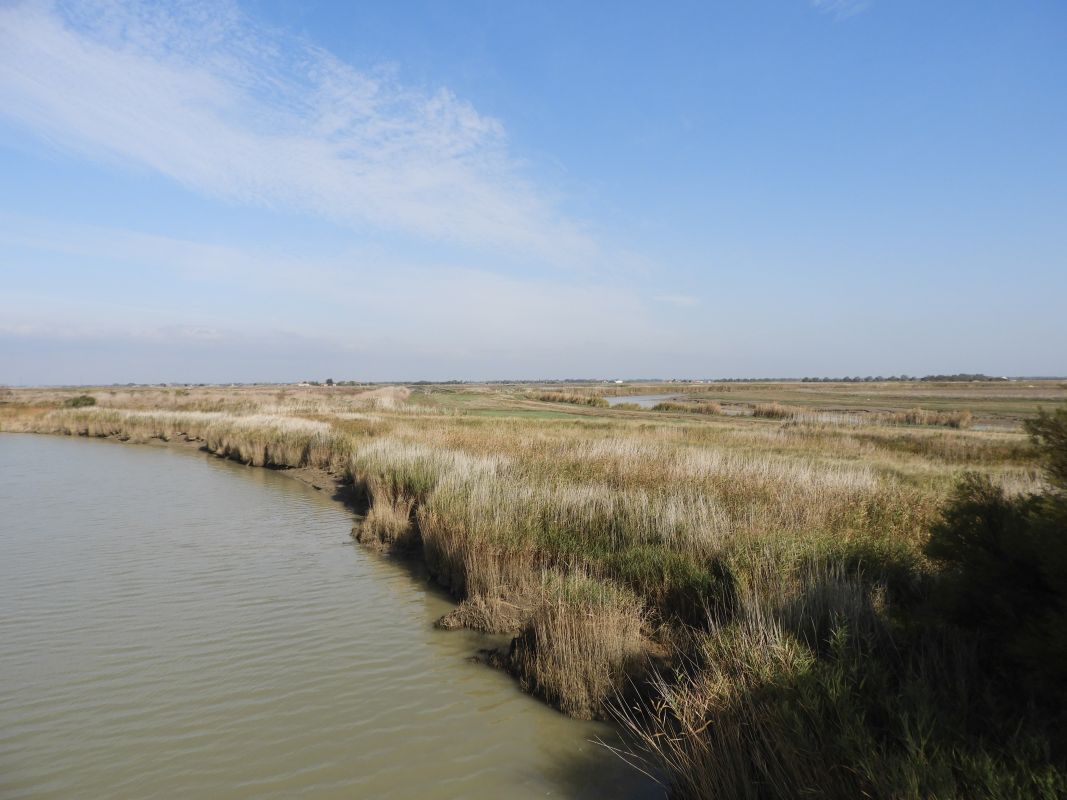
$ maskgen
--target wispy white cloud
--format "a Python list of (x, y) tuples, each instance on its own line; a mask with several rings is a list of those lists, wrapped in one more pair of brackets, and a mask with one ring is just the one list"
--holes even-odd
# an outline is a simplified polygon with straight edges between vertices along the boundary
[(839, 20), (856, 15), (868, 9), (872, 4), (873, 0), (810, 0), (812, 6), (819, 11), (832, 15)]
[(363, 73), (301, 39), (262, 26), (225, 3), (146, 4), (88, 0), (74, 3), (25, 2), (0, 8), (0, 115), (70, 150), (154, 170), (196, 191), (233, 202), (307, 213), (360, 229), (369, 227), (531, 256), (559, 264), (593, 259), (599, 248), (582, 227), (558, 211), (543, 188), (535, 187), (509, 152), (502, 123), (484, 115), (446, 89), (428, 91), (404, 85), (386, 71)]

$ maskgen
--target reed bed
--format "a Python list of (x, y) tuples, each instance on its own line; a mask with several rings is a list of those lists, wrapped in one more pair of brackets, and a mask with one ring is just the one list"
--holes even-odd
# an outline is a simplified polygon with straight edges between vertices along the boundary
[(787, 406), (777, 403), (762, 403), (754, 406), (751, 413), (756, 418), (788, 420), (795, 422), (820, 425), (892, 425), (935, 426), (962, 429), (970, 428), (973, 423), (974, 415), (970, 410), (935, 411), (916, 408), (907, 411), (858, 413), (827, 411), (812, 411), (801, 408)]
[[(512, 646), (497, 658), (528, 689), (575, 717), (621, 717), (643, 744), (642, 755), (666, 773), (677, 797), (970, 796), (982, 775), (1023, 774), (1005, 758), (957, 735), (958, 719), (936, 720), (937, 736), (923, 740), (923, 703), (940, 710), (974, 681), (965, 644), (927, 643), (902, 662), (895, 652), (900, 636), (890, 617), (894, 601), (920, 590), (929, 569), (922, 547), (960, 470), (977, 468), (1020, 495), (1042, 486), (1021, 435), (966, 430), (964, 411), (921, 415), (856, 412), (863, 424), (818, 418), (809, 410), (777, 403), (756, 404), (750, 418), (727, 417), (717, 402), (698, 400), (665, 404), (678, 415), (586, 415), (607, 402), (593, 392), (484, 393), (504, 411), (515, 398), (581, 405), (572, 420), (466, 414), (431, 394), (389, 387), (371, 390), (259, 390), (229, 394), (220, 390), (101, 396), (96, 407), (60, 408), (60, 402), (3, 406), (3, 429), (130, 439), (187, 439), (225, 457), (261, 466), (323, 469), (354, 485), (365, 499), (365, 514), (353, 534), (371, 548), (423, 558), (431, 575), (462, 602), (441, 624), (512, 634)], [(939, 674), (960, 679), (955, 691)]]
[(621, 694), (632, 681), (647, 670), (647, 631), (642, 603), (631, 593), (573, 571), (569, 574), (545, 573), (540, 597), (530, 612), (525, 628), (513, 645), (512, 664), (526, 690), (544, 697), (566, 713), (579, 718), (589, 718), (601, 714), (606, 699)]
[(917, 408), (908, 411), (886, 414), (881, 416), (887, 424), (926, 425), (943, 426), (953, 428), (969, 428), (973, 421), (973, 414), (970, 410), (948, 411), (933, 411)]
[(598, 394), (585, 394), (565, 392), (553, 392), (540, 392), (532, 395), (533, 399), (544, 402), (563, 403), (601, 408), (608, 408), (608, 403), (603, 397)]
[(655, 404), (652, 408), (653, 411), (662, 411), (701, 414), (716, 415), (723, 413), (723, 408), (718, 402), (712, 401), (695, 401), (689, 402), (667, 401), (663, 401)]
[(756, 417), (770, 419), (791, 419), (803, 412), (799, 409), (793, 408), (777, 403), (765, 403), (757, 404), (753, 409), (752, 414)]

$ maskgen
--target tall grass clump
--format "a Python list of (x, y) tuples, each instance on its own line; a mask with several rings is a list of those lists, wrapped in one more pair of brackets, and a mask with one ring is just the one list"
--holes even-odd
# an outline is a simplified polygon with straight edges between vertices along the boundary
[(602, 396), (550, 391), (551, 392), (541, 392), (534, 395), (534, 399), (545, 402), (564, 403), (594, 407), (599, 408), (606, 408), (610, 405)]
[(670, 493), (641, 490), (617, 491), (603, 485), (575, 485), (566, 481), (550, 481), (512, 472), (465, 481), (447, 481), (428, 497), (419, 518), (430, 566), (446, 578), (446, 584), (460, 596), (493, 595), (503, 586), (520, 587), (532, 569), (577, 568), (592, 576), (620, 582), (671, 614), (673, 602), (684, 600), (688, 591), (718, 581), (708, 575), (727, 522), (712, 499), (695, 492)]
[(916, 425), (939, 426), (960, 429), (965, 429), (971, 427), (973, 420), (973, 414), (970, 410), (947, 411), (933, 411), (916, 408), (907, 411), (888, 413), (881, 416), (881, 420), (890, 425)]
[(183, 439), (202, 442), (205, 448), (218, 455), (256, 466), (287, 468), (304, 467), (332, 469), (343, 461), (348, 449), (348, 439), (325, 422), (296, 417), (260, 414), (241, 415), (222, 412), (119, 410), (99, 406), (50, 412), (36, 421), (36, 429), (69, 435), (117, 438), (136, 441)]
[(523, 632), (513, 643), (509, 664), (527, 690), (542, 696), (571, 716), (587, 719), (602, 716), (607, 703), (641, 675), (647, 666), (647, 641), (644, 634), (644, 612), (641, 602), (631, 593), (578, 572), (565, 575), (545, 573), (540, 599), (531, 612)]
[(335, 465), (336, 457), (343, 455), (344, 449), (328, 423), (302, 418), (260, 414), (243, 416), (223, 416), (206, 425), (197, 435), (212, 452), (253, 466), (330, 468)]
[(417, 507), (425, 500), (445, 476), (462, 479), (481, 473), (493, 473), (498, 467), (502, 459), (491, 457), (473, 457), (459, 451), (434, 448), (387, 438), (376, 440), (354, 450), (347, 471), (348, 476), (367, 493), (370, 504), (369, 512), (357, 532), (358, 541), (394, 551), (411, 551), (421, 546), (422, 542), (416, 518)]
[(798, 414), (798, 410), (778, 403), (764, 403), (755, 405), (753, 409), (753, 416), (760, 418), (773, 419), (790, 419)]
[(712, 401), (697, 401), (689, 402), (667, 401), (663, 401), (653, 405), (652, 410), (656, 411), (677, 412), (698, 414), (717, 415), (722, 413), (722, 407), (718, 402)]

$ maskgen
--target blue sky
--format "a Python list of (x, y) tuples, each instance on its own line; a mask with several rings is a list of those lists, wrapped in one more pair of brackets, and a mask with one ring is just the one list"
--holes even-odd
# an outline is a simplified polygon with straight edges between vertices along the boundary
[(1067, 6), (1061, 2), (912, 2), (908, 0), (795, 0), (690, 3), (406, 2), (363, 4), (287, 0), (184, 4), (0, 2), (0, 384), (292, 380), (306, 377), (375, 380), (592, 376), (621, 377), (862, 375), (949, 372), (1067, 374)]

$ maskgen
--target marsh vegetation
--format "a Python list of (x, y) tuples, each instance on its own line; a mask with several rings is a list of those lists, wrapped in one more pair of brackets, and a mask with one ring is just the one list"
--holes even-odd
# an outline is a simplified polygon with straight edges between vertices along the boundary
[[(418, 387), (262, 387), (94, 390), (96, 407), (63, 408), (71, 393), (19, 389), (0, 412), (5, 429), (131, 439), (192, 439), (213, 452), (254, 465), (321, 469), (356, 487), (366, 507), (356, 538), (379, 550), (423, 559), (433, 577), (462, 603), (442, 624), (511, 634), (511, 645), (495, 657), (523, 686), (574, 717), (618, 719), (634, 731), (638, 754), (667, 774), (676, 797), (1056, 797), (1066, 792), (1058, 675), (1039, 664), (1064, 661), (1062, 618), (1036, 609), (1063, 608), (1063, 574), (1041, 562), (1062, 563), (1063, 520), (1056, 417), (1037, 417), (1037, 409), (1067, 400), (1067, 386), (1056, 384), (896, 382), (880, 384), (742, 384), (690, 386), (654, 408), (607, 404), (603, 387), (480, 386)], [(982, 596), (998, 598), (998, 633), (987, 627), (974, 603)], [(978, 507), (987, 510), (985, 545), (965, 546)], [(1020, 599), (1013, 586), (1030, 581), (1039, 598)], [(640, 386), (606, 391), (647, 396), (661, 387)], [(995, 572), (998, 552), (1018, 568)]]

